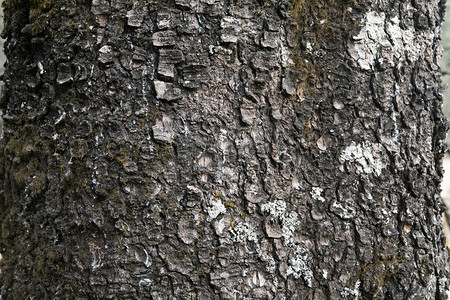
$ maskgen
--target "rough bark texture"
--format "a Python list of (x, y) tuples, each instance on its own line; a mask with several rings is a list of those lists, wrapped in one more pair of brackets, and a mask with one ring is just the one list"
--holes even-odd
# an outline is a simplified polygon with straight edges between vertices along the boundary
[(439, 195), (445, 121), (441, 111), (439, 56), (440, 25), (443, 17), (443, 3), (435, 0), (376, 1), (300, 0), (176, 0), (172, 1), (80, 0), (8, 0), (5, 4), (7, 66), (4, 78), (6, 86), (1, 105), (4, 112), (5, 132), (0, 144), (0, 206), (2, 262), (0, 280), (3, 299), (444, 299), (449, 269), (440, 216), (443, 209)]

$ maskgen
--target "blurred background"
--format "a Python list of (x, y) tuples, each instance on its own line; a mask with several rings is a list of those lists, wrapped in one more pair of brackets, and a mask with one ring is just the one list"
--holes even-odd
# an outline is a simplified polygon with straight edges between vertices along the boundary
[[(447, 10), (445, 20), (442, 29), (442, 46), (444, 50), (441, 61), (443, 92), (444, 99), (443, 110), (448, 120), (450, 120), (450, 49), (450, 8), (447, 3)], [(441, 185), (442, 191), (441, 195), (446, 205), (447, 209), (443, 216), (444, 229), (447, 240), (447, 246), (450, 246), (450, 156), (448, 150), (443, 162), (445, 172), (443, 180)], [(450, 145), (450, 135), (447, 133), (447, 144)]]

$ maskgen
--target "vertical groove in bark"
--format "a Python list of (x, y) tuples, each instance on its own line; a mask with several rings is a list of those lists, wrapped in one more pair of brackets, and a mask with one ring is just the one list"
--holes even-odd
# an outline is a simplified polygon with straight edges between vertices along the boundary
[(444, 299), (449, 269), (440, 220), (442, 208), (439, 191), (445, 122), (441, 109), (438, 42), (444, 4), (434, 1), (395, 2), (349, 1), (216, 1), (212, 0), (138, 1), (105, 0), (81, 1), (8, 1), (5, 10), (8, 63), (4, 77), (6, 88), (1, 105), (5, 113), (5, 132), (1, 144), (0, 177), (3, 183), (0, 195), (2, 270), (0, 281), (5, 299), (49, 298), (106, 299), (112, 298), (167, 299)]

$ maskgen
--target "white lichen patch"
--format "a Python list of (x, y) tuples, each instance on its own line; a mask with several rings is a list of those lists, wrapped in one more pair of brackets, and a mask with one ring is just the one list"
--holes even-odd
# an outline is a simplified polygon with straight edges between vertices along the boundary
[[(248, 241), (253, 242), (256, 250), (257, 254), (262, 261), (266, 262), (266, 271), (271, 274), (274, 274), (276, 270), (276, 262), (274, 258), (264, 253), (260, 244), (260, 240), (259, 239), (256, 231), (252, 225), (248, 223), (239, 223), (233, 226), (229, 229), (233, 236), (234, 241), (242, 243)], [(248, 252), (248, 248), (247, 249)]]
[(295, 230), (298, 225), (299, 224), (297, 219), (298, 215), (295, 211), (291, 211), (291, 212), (282, 218), (282, 235), (285, 246), (292, 247), (296, 244), (293, 237), (294, 235)]
[(389, 44), (386, 33), (384, 30), (385, 14), (376, 12), (368, 12), (364, 19), (365, 26), (361, 30), (358, 35), (354, 37), (355, 42), (354, 49), (350, 49), (350, 54), (358, 63), (363, 70), (371, 70), (375, 64), (380, 46), (388, 46)]
[(332, 205), (330, 210), (339, 216), (343, 219), (346, 220), (354, 218), (356, 215), (356, 211), (352, 206), (348, 205), (350, 201), (348, 200), (344, 202), (347, 202), (345, 206), (340, 203), (335, 201)]
[(222, 202), (221, 199), (213, 197), (214, 198), (211, 198), (207, 207), (207, 220), (209, 221), (213, 220), (219, 216), (221, 214), (225, 214), (226, 212), (226, 208)]
[(266, 203), (266, 204), (261, 205), (261, 208), (262, 212), (268, 212), (270, 216), (272, 221), (276, 221), (275, 220), (283, 217), (286, 210), (286, 204), (284, 201), (280, 200), (274, 200), (276, 201)]
[(218, 236), (224, 236), (226, 233), (226, 229), (230, 227), (230, 221), (225, 217), (223, 217), (218, 219), (213, 223), (214, 229), (215, 231)]
[(427, 47), (431, 46), (434, 40), (434, 34), (429, 32), (418, 33), (413, 29), (402, 28), (398, 17), (396, 16), (389, 18), (382, 12), (376, 12), (372, 11), (367, 13), (362, 21), (364, 25), (357, 36), (353, 37), (354, 41), (353, 45), (350, 45), (349, 52), (353, 59), (357, 61), (361, 69), (366, 70), (373, 70), (376, 64), (386, 64), (393, 67), (396, 63), (408, 60), (414, 62), (424, 53)]
[[(295, 256), (291, 257), (288, 261), (288, 266), (286, 272), (286, 276), (292, 275), (297, 279), (302, 277), (310, 288), (312, 285), (313, 271), (308, 267), (308, 262), (310, 259), (307, 255), (307, 250), (298, 245), (294, 238), (295, 231), (299, 224), (297, 212), (293, 211), (288, 212), (286, 203), (281, 200), (276, 200), (262, 205), (261, 206), (261, 211), (269, 213), (271, 221), (277, 221), (281, 223), (281, 227), (283, 244), (286, 247), (294, 249)], [(274, 269), (274, 266), (269, 266), (269, 268)]]
[(345, 289), (341, 292), (341, 296), (345, 298), (349, 297), (350, 296), (354, 296), (354, 299), (357, 300), (359, 297), (359, 288), (361, 283), (359, 279), (355, 284), (355, 285), (354, 289), (344, 288)]
[(313, 275), (312, 270), (308, 267), (308, 263), (309, 259), (306, 254), (307, 250), (300, 247), (296, 247), (295, 256), (289, 260), (289, 264), (286, 275), (288, 276), (292, 274), (296, 279), (302, 277), (307, 283), (309, 287), (312, 287), (312, 281)]
[(266, 264), (266, 271), (271, 274), (275, 273), (276, 269), (276, 262), (274, 258), (272, 257), (271, 257), (267, 259)]
[(358, 174), (362, 173), (369, 174), (373, 173), (377, 176), (381, 175), (382, 170), (385, 166), (381, 158), (381, 146), (378, 144), (365, 143), (359, 144), (353, 142), (343, 150), (340, 156), (341, 160), (345, 162), (348, 162), (354, 165)]
[(247, 223), (240, 223), (234, 226), (234, 230), (232, 231), (234, 234), (234, 240), (237, 242), (241, 242), (250, 241), (256, 243), (258, 243), (258, 237), (254, 227)]
[(313, 199), (321, 202), (325, 202), (326, 199), (322, 196), (323, 189), (319, 187), (313, 187), (311, 192), (310, 193)]
[(282, 235), (285, 246), (290, 246), (294, 245), (293, 237), (296, 227), (298, 224), (297, 216), (298, 217), (297, 213), (294, 211), (287, 213), (286, 210), (287, 207), (285, 202), (281, 200), (275, 200), (275, 201), (264, 204), (261, 207), (262, 212), (268, 212), (270, 216), (271, 221), (280, 221), (282, 226), (281, 231), (282, 229)]
[[(442, 277), (438, 280), (439, 284), (439, 290), (441, 294), (445, 293), (445, 288), (447, 285), (445, 284), (449, 281), (448, 280), (446, 277)], [(450, 294), (450, 291), (447, 292)]]

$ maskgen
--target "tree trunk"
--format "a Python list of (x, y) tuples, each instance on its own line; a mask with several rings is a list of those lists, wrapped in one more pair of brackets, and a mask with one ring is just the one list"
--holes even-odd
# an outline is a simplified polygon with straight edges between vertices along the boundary
[(446, 123), (441, 111), (439, 56), (440, 27), (444, 12), (444, 1), (342, 0), (158, 0), (138, 1), (116, 0), (7, 0), (5, 4), (6, 69), (4, 79), (6, 88), (1, 102), (5, 127), (1, 142), (0, 177), (3, 182), (0, 195), (2, 299), (446, 299), (449, 264), (441, 224), (442, 203), (439, 194)]

